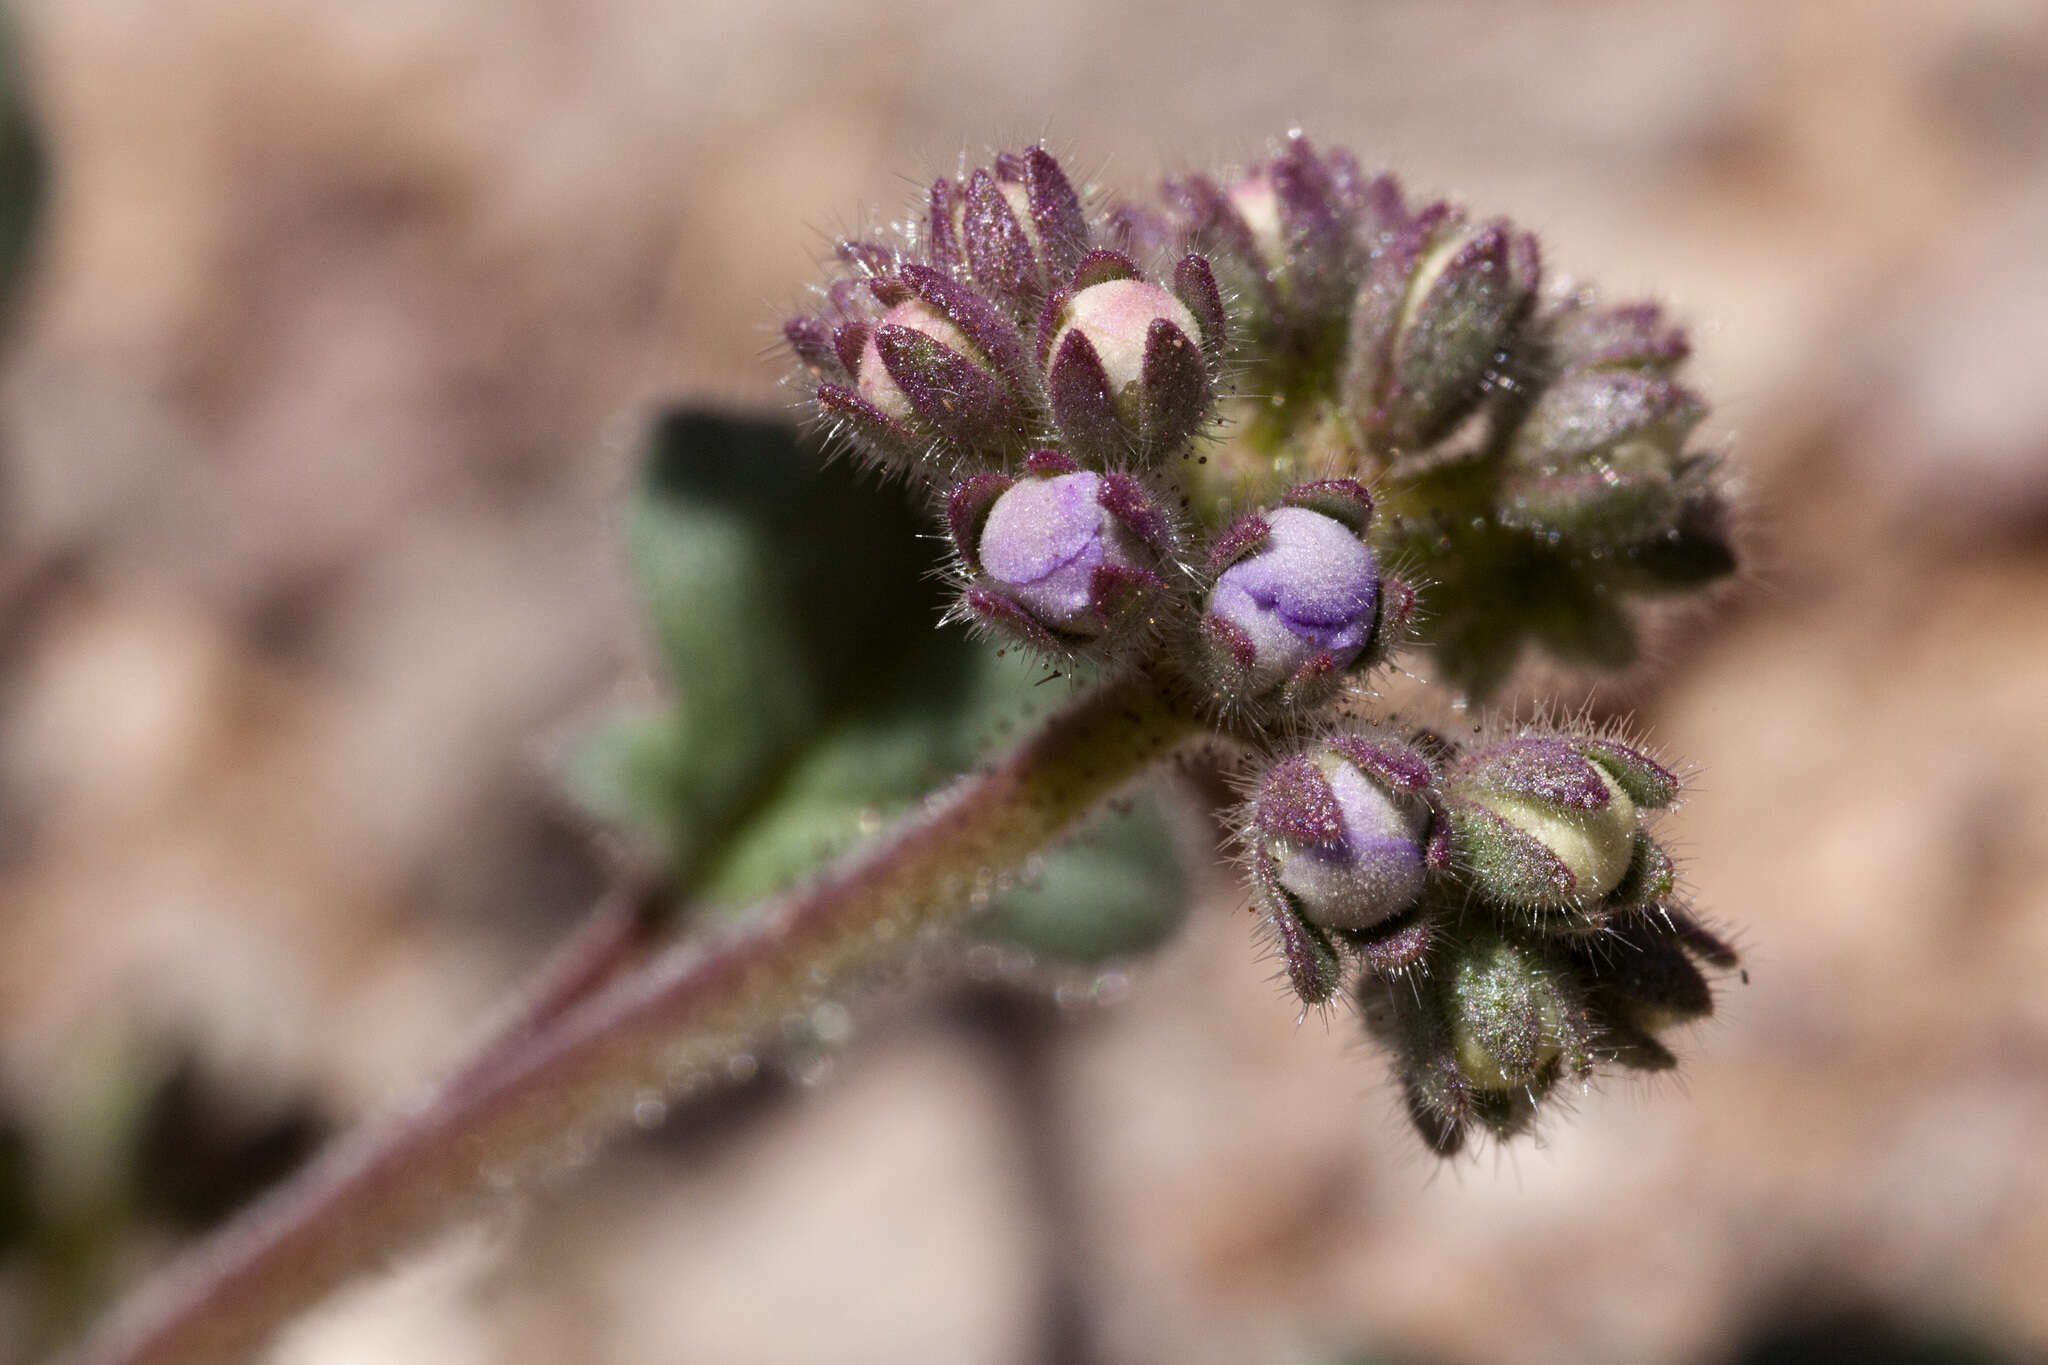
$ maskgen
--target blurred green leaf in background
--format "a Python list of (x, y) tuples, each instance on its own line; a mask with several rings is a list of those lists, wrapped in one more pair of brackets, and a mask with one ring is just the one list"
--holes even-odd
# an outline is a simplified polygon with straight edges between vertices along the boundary
[[(946, 595), (942, 546), (903, 491), (863, 477), (848, 462), (826, 463), (815, 445), (785, 423), (681, 410), (657, 423), (627, 510), (626, 546), (670, 692), (664, 708), (619, 711), (591, 733), (571, 768), (571, 789), (595, 815), (625, 830), (668, 868), (683, 900), (736, 912), (799, 883), (874, 835), (941, 784), (998, 754), (1029, 720), (1066, 702), (1072, 685), (1031, 660), (939, 626)], [(1046, 858), (1026, 885), (994, 899), (978, 930), (1063, 961), (1090, 962), (1153, 948), (1177, 926), (1188, 887), (1182, 852), (1161, 793), (1151, 789), (1095, 818), (1069, 845)]]

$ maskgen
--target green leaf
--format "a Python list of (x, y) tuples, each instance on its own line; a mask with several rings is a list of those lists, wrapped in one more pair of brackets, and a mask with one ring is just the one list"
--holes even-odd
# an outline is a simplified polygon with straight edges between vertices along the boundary
[(11, 296), (17, 276), (26, 261), (42, 208), (47, 175), (45, 160), (31, 114), (22, 98), (22, 83), (12, 18), (0, 9), (0, 308)]
[[(941, 544), (899, 488), (878, 488), (780, 424), (683, 411), (659, 422), (627, 519), (627, 550), (673, 695), (666, 709), (618, 713), (588, 734), (567, 775), (573, 796), (667, 861), (680, 893), (708, 911), (736, 914), (800, 883), (883, 830), (940, 785), (1000, 754), (1074, 696), (1075, 685), (1015, 651), (1003, 652), (938, 624), (943, 609)], [(1048, 853), (1033, 887), (1001, 897), (980, 929), (1055, 956), (1085, 961), (1153, 946), (1177, 923), (1187, 887), (1171, 825), (1153, 796), (1139, 794), (1124, 811), (1105, 812), (1066, 848)]]
[(1047, 857), (1036, 880), (999, 897), (973, 930), (979, 937), (1016, 943), (1045, 956), (1069, 962), (1089, 963), (1146, 952), (1163, 944), (1181, 924), (1187, 904), (1188, 878), (1175, 835), (1157, 794), (1148, 789), (1129, 802), (1105, 810), (1064, 846)]
[(591, 772), (600, 812), (630, 811), (653, 792), (668, 809), (656, 825), (661, 846), (684, 877), (700, 868), (803, 750), (839, 716), (860, 710), (937, 618), (940, 608), (922, 527), (901, 494), (860, 480), (847, 464), (826, 465), (812, 446), (783, 424), (683, 411), (658, 422), (627, 512), (626, 551), (674, 697), (660, 725), (643, 724), (631, 744), (612, 736), (614, 761)]

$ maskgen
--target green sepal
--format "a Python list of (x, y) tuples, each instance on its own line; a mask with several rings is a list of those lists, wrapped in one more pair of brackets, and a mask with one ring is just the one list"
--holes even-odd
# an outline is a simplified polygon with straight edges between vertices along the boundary
[(1676, 868), (1673, 860), (1647, 832), (1639, 830), (1635, 836), (1629, 865), (1620, 882), (1602, 901), (1603, 908), (1618, 911), (1654, 905), (1672, 895), (1676, 882)]
[(1670, 807), (1680, 795), (1681, 785), (1676, 775), (1633, 748), (1611, 739), (1590, 738), (1573, 741), (1573, 747), (1585, 758), (1604, 769), (1640, 808), (1657, 809)]
[(1454, 800), (1446, 804), (1454, 856), (1461, 871), (1484, 895), (1509, 906), (1540, 908), (1568, 902), (1578, 885), (1569, 868), (1543, 843), (1488, 808), (1466, 800)]

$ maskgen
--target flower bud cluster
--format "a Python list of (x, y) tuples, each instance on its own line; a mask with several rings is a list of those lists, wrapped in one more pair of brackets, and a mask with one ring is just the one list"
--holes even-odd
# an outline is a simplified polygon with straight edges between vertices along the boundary
[[(852, 242), (840, 248), (847, 275), (825, 291), (823, 309), (784, 328), (818, 409), (882, 461), (927, 481), (942, 495), (961, 582), (960, 616), (1058, 661), (1110, 656), (1148, 641), (1170, 641), (1175, 670), (1204, 706), (1259, 718), (1311, 706), (1332, 694), (1345, 676), (1382, 660), (1407, 624), (1413, 593), (1385, 575), (1369, 542), (1374, 502), (1355, 479), (1327, 479), (1282, 491), (1250, 516), (1209, 518), (1193, 507), (1182, 478), (1215, 424), (1227, 363), (1240, 353), (1210, 259), (1133, 231), (1132, 220), (1091, 217), (1056, 160), (1038, 147), (931, 188), (926, 219), (890, 243)], [(1327, 263), (1294, 257), (1280, 286), (1293, 318), (1314, 304), (1326, 324), (1341, 322), (1349, 246), (1332, 240)], [(1323, 184), (1327, 168), (1310, 156), (1294, 171), (1276, 171), (1270, 189), (1239, 195), (1252, 211), (1264, 193), (1274, 229), (1307, 239), (1335, 226), (1336, 219), (1296, 232), (1288, 205), (1310, 202), (1295, 182)], [(1138, 258), (1172, 263), (1148, 275)]]
[(1591, 554), (1613, 555), (1619, 572), (1650, 587), (1691, 587), (1733, 569), (1720, 501), (1712, 480), (1716, 457), (1685, 454), (1685, 441), (1707, 412), (1703, 401), (1674, 378), (1690, 351), (1684, 335), (1652, 304), (1604, 307), (1573, 297), (1539, 318), (1537, 342), (1551, 377), (1533, 398), (1507, 445), (1497, 509), (1501, 524), (1563, 539)]
[(922, 221), (901, 228), (892, 242), (848, 241), (838, 251), (845, 274), (825, 290), (820, 311), (787, 322), (784, 333), (817, 411), (873, 458), (933, 486), (943, 499), (961, 578), (960, 615), (1059, 660), (1114, 650), (1155, 634), (1153, 621), (1171, 608), (1193, 612), (1195, 585), (1184, 568), (1183, 532), (1169, 520), (1172, 465), (1187, 458), (1214, 422), (1229, 331), (1221, 294), (1205, 257), (1184, 253), (1154, 275), (1108, 244), (1114, 235), (1043, 147), (932, 185)]
[(824, 291), (822, 310), (787, 322), (784, 332), (819, 410), (881, 461), (940, 480), (1016, 467), (1031, 450), (1055, 449), (1090, 467), (1126, 464), (1155, 466), (1182, 455), (1212, 417), (1227, 326), (1221, 296), (1205, 257), (1186, 254), (1155, 279), (1130, 256), (1107, 248), (1106, 225), (1088, 215), (1077, 191), (1052, 155), (1037, 146), (961, 178), (933, 184), (924, 221), (903, 227), (893, 242), (847, 241), (838, 252), (846, 274)]
[[(1518, 1132), (1557, 1085), (1609, 1061), (1652, 1070), (1672, 1064), (1657, 1031), (1712, 1009), (1703, 967), (1733, 966), (1733, 953), (1692, 919), (1648, 819), (1680, 794), (1674, 775), (1632, 747), (1604, 736), (1534, 728), (1457, 745), (1433, 733), (1330, 726), (1347, 681), (1385, 660), (1412, 627), (1437, 654), (1430, 671), (1473, 697), (1500, 685), (1531, 640), (1562, 661), (1620, 668), (1635, 660), (1637, 597), (1696, 588), (1734, 568), (1716, 459), (1687, 449), (1705, 407), (1680, 379), (1687, 341), (1653, 304), (1610, 306), (1546, 280), (1536, 240), (1507, 221), (1405, 200), (1399, 184), (1292, 134), (1272, 158), (1241, 171), (1167, 181), (1159, 205), (1093, 210), (1050, 153), (1038, 146), (932, 185), (917, 219), (884, 239), (841, 243), (838, 276), (784, 332), (815, 413), (878, 463), (924, 486), (944, 513), (961, 618), (1064, 667), (1084, 660), (1121, 665), (1254, 748), (1320, 733), (1270, 765), (1247, 806), (1240, 831), (1253, 887), (1297, 995), (1315, 1006), (1354, 992), (1371, 1032), (1393, 1052), (1416, 1125), (1446, 1155), (1476, 1131)], [(1426, 613), (1388, 563), (1426, 583)]]
[[(1531, 638), (1568, 663), (1623, 667), (1638, 654), (1628, 597), (1694, 589), (1734, 569), (1717, 459), (1684, 448), (1706, 408), (1675, 376), (1689, 353), (1684, 337), (1650, 304), (1605, 307), (1561, 286), (1546, 294), (1538, 243), (1506, 220), (1475, 220), (1447, 202), (1411, 206), (1391, 176), (1366, 176), (1346, 152), (1319, 153), (1297, 134), (1269, 161), (1237, 174), (1167, 181), (1164, 216), (1126, 210), (1120, 220), (1130, 240), (1193, 240), (1240, 308), (1245, 352), (1236, 359), (1247, 390), (1272, 397), (1246, 424), (1283, 460), (1308, 437), (1339, 461), (1332, 474), (1377, 478), (1392, 516), (1382, 532), (1389, 550), (1420, 565), (1436, 588), (1424, 634), (1444, 655), (1444, 671), (1472, 695), (1496, 687)], [(1255, 487), (1268, 460), (1241, 459), (1226, 466)]]
[(1243, 837), (1254, 889), (1297, 995), (1313, 1006), (1333, 1001), (1351, 978), (1369, 1030), (1392, 1051), (1414, 1121), (1432, 1147), (1448, 1156), (1478, 1127), (1504, 1137), (1524, 1129), (1559, 1082), (1588, 1076), (1604, 1061), (1653, 1071), (1673, 1064), (1656, 1031), (1710, 1013), (1713, 999), (1700, 966), (1732, 966), (1733, 953), (1693, 919), (1676, 894), (1673, 863), (1646, 827), (1645, 814), (1671, 806), (1680, 792), (1673, 774), (1631, 746), (1600, 736), (1531, 731), (1461, 750), (1436, 735), (1354, 730), (1326, 737), (1271, 764), (1246, 809)]

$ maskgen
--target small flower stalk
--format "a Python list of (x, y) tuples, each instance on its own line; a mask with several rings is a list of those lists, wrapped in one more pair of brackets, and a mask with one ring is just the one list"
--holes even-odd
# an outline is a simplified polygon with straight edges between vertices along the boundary
[(1437, 1153), (1526, 1130), (1558, 1092), (1606, 1067), (1669, 1068), (1668, 1030), (1712, 1012), (1708, 973), (1733, 967), (1734, 952), (1693, 916), (1654, 823), (1682, 794), (1676, 774), (1630, 743), (1569, 728), (1482, 729), (1473, 741), (1370, 721), (1373, 670), (1413, 643), (1426, 672), (1475, 702), (1509, 685), (1527, 656), (1605, 671), (1631, 667), (1654, 599), (1696, 591), (1733, 571), (1731, 517), (1718, 454), (1692, 446), (1707, 407), (1686, 381), (1687, 338), (1655, 303), (1608, 303), (1549, 269), (1534, 237), (1508, 220), (1407, 198), (1398, 182), (1292, 133), (1264, 162), (1168, 181), (1153, 203), (1104, 204), (1038, 146), (933, 184), (916, 219), (879, 238), (846, 243), (814, 309), (784, 329), (812, 409), (850, 446), (926, 488), (944, 513), (960, 619), (1065, 671), (1086, 668), (1136, 678), (1260, 766), (1237, 826), (1247, 879), (1291, 990), (1306, 1007), (1351, 1002), (1391, 1057), (1416, 1128)]

